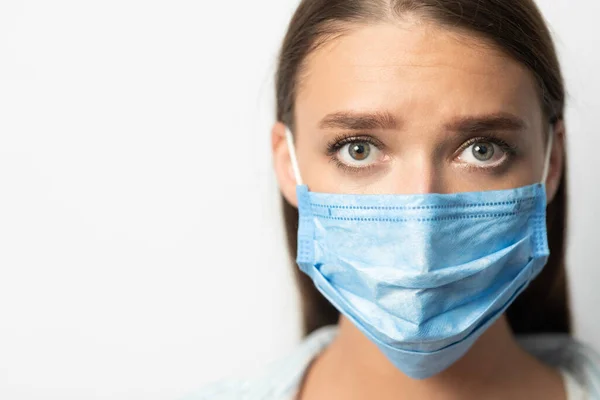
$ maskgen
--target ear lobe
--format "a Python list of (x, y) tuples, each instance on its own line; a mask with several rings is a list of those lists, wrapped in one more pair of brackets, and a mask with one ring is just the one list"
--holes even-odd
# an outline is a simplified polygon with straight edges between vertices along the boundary
[(547, 203), (550, 203), (554, 198), (558, 189), (558, 187), (562, 178), (563, 170), (565, 146), (565, 126), (563, 120), (559, 120), (554, 125), (552, 149), (551, 148), (550, 163), (546, 182)]
[(297, 207), (296, 182), (291, 161), (290, 154), (286, 139), (286, 126), (280, 122), (276, 122), (273, 127), (271, 133), (271, 139), (274, 169), (280, 190), (286, 200), (295, 207)]

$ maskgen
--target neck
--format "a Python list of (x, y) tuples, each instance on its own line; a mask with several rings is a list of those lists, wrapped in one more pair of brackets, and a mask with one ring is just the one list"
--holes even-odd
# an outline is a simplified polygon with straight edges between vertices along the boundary
[(317, 359), (308, 374), (303, 399), (335, 398), (356, 399), (372, 398), (373, 393), (377, 393), (377, 399), (397, 398), (402, 395), (412, 398), (456, 399), (485, 398), (494, 392), (507, 394), (507, 387), (527, 386), (527, 381), (531, 379), (558, 382), (560, 392), (560, 376), (534, 359), (518, 346), (505, 317), (501, 318), (481, 336), (464, 356), (444, 371), (432, 377), (421, 380), (412, 379), (402, 373), (380, 352), (378, 348), (349, 321), (342, 316), (339, 325), (339, 333), (327, 350)]

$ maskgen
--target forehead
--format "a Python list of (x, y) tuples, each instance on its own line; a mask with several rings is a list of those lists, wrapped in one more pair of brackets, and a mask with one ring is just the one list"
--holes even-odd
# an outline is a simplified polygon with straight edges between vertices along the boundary
[(358, 26), (320, 47), (307, 58), (299, 83), (296, 101), (296, 118), (299, 125), (311, 125), (327, 113), (348, 110), (387, 110), (398, 116), (400, 120), (423, 119), (433, 122), (462, 116), (503, 112), (512, 113), (521, 117), (528, 126), (535, 127), (541, 124), (541, 107), (533, 76), (525, 67), (500, 51), (492, 44), (471, 34), (452, 31), (430, 23), (405, 21), (397, 24), (379, 24)]

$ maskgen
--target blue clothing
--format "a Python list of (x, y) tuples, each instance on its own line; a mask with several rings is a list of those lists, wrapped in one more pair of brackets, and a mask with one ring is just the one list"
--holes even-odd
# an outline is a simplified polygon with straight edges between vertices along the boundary
[[(333, 339), (337, 332), (337, 326), (328, 326), (313, 332), (287, 357), (270, 365), (263, 372), (247, 378), (227, 380), (211, 385), (199, 392), (186, 397), (181, 400), (294, 400), (305, 372), (311, 362)], [(567, 392), (568, 400), (600, 400), (600, 357), (593, 349), (578, 342), (569, 335), (554, 334), (518, 337), (518, 341), (523, 348), (541, 361), (561, 371)]]

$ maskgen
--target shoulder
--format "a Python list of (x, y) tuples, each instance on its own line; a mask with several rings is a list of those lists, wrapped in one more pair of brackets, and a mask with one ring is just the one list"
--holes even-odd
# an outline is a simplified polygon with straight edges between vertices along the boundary
[(562, 370), (568, 373), (590, 394), (592, 399), (600, 399), (600, 356), (594, 348), (566, 334), (544, 334), (542, 335), (531, 335), (519, 337), (519, 342), (524, 349), (541, 361), (551, 366)]
[(257, 373), (244, 377), (226, 379), (212, 384), (179, 400), (273, 400), (287, 400), (293, 398), (306, 369), (310, 363), (333, 339), (337, 331), (337, 326), (327, 326), (317, 330), (304, 339), (296, 349), (285, 357), (269, 365)]

